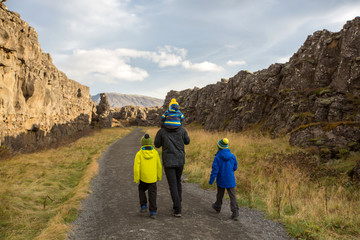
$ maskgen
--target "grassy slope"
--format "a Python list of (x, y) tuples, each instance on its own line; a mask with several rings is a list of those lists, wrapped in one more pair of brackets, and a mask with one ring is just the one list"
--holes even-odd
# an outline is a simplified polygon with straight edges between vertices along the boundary
[[(352, 154), (348, 158), (323, 164), (314, 157), (288, 145), (288, 139), (284, 138), (272, 139), (259, 135), (243, 133), (239, 134), (222, 132), (214, 133), (188, 128), (192, 143), (186, 148), (187, 160), (185, 171), (189, 180), (200, 183), (203, 188), (215, 188), (208, 185), (212, 161), (217, 150), (216, 143), (220, 138), (226, 137), (230, 139), (230, 148), (238, 160), (239, 168), (236, 172), (237, 185), (237, 194), (240, 205), (254, 207), (265, 211), (269, 217), (283, 222), (292, 236), (301, 239), (360, 239), (360, 202), (359, 189), (351, 183), (347, 174), (359, 159), (360, 154)], [(88, 187), (91, 179), (97, 172), (97, 160), (105, 148), (115, 140), (130, 131), (126, 129), (107, 129), (97, 133), (93, 136), (83, 138), (74, 143), (64, 147), (31, 154), (22, 155), (0, 162), (0, 239), (64, 239), (66, 233), (69, 229), (68, 223), (75, 219), (80, 202), (88, 193)], [(157, 129), (152, 128), (146, 130), (154, 139)]]
[(8, 160), (0, 161), (0, 239), (64, 239), (69, 228), (69, 223), (76, 218), (81, 199), (85, 198), (89, 192), (88, 188), (91, 179), (97, 172), (98, 167), (97, 160), (108, 145), (131, 131), (128, 129), (117, 129), (104, 129), (90, 136), (84, 137), (64, 147), (42, 151), (37, 153), (20, 155)]
[[(187, 128), (192, 142), (186, 149), (186, 159), (185, 172), (189, 181), (198, 182), (204, 188), (216, 188), (208, 184), (213, 159), (217, 149), (216, 144), (218, 140), (224, 137), (229, 138), (231, 151), (236, 155), (239, 166), (235, 173), (237, 181), (237, 195), (240, 205), (252, 207), (262, 210), (271, 218), (283, 222), (291, 235), (299, 239), (360, 239), (360, 199), (359, 188), (350, 181), (348, 173), (360, 159), (360, 153), (353, 154), (346, 158), (324, 164), (315, 157), (299, 149), (289, 146), (287, 137), (274, 139), (259, 134), (249, 133), (208, 132), (203, 130)], [(147, 129), (154, 139), (157, 129)]]

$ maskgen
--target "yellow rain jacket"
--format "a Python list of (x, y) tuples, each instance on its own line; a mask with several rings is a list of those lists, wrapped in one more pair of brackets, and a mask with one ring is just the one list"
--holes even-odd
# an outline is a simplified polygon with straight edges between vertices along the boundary
[(140, 179), (142, 182), (149, 183), (153, 183), (159, 181), (161, 181), (162, 177), (162, 166), (161, 164), (159, 155), (157, 151), (152, 147), (152, 150), (145, 150), (145, 146), (143, 146), (138, 152), (135, 157), (134, 166), (134, 182), (138, 183)]

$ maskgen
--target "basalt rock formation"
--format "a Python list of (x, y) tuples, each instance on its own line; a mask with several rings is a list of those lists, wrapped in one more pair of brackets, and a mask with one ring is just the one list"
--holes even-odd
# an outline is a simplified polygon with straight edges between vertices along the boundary
[(161, 120), (161, 116), (163, 112), (161, 107), (150, 107), (128, 106), (124, 106), (126, 107), (118, 108), (112, 108), (112, 117), (120, 122), (122, 126), (160, 126)]
[(109, 102), (107, 94), (103, 93), (100, 94), (100, 99), (99, 103), (96, 107), (96, 113), (93, 113), (92, 124), (94, 126), (98, 128), (111, 128), (112, 126), (112, 111), (111, 111)]
[(89, 88), (67, 78), (65, 74), (57, 69), (53, 64), (50, 55), (42, 52), (38, 40), (36, 31), (20, 18), (19, 14), (6, 10), (5, 6), (1, 3), (0, 8), (0, 112), (0, 145), (2, 149), (27, 150), (35, 149), (56, 142), (61, 139), (79, 135), (89, 128), (95, 105), (89, 93)]
[(346, 23), (341, 31), (334, 33), (326, 30), (318, 31), (308, 37), (299, 50), (284, 64), (273, 64), (269, 68), (253, 73), (242, 71), (228, 80), (224, 79), (217, 83), (209, 85), (203, 88), (197, 88), (180, 91), (170, 91), (165, 100), (164, 109), (172, 98), (176, 98), (185, 116), (185, 125), (195, 121), (203, 125), (208, 130), (224, 130), (237, 131), (256, 126), (265, 131), (270, 131), (274, 137), (282, 134), (291, 133), (290, 144), (305, 147), (316, 147), (321, 153), (324, 158), (336, 157), (337, 154), (360, 149), (360, 18), (358, 17)]

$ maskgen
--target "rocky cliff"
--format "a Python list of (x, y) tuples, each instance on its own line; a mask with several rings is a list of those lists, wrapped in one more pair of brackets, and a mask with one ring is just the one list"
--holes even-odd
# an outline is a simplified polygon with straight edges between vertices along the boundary
[(178, 92), (173, 90), (167, 94), (163, 108), (166, 108), (171, 98), (176, 98), (185, 116), (185, 125), (195, 121), (210, 130), (222, 130), (239, 131), (246, 128), (256, 126), (265, 131), (270, 131), (274, 137), (280, 134), (291, 133), (290, 144), (306, 147), (315, 146), (325, 158), (333, 157), (337, 154), (360, 149), (360, 18), (358, 17), (346, 23), (341, 31), (334, 33), (326, 30), (318, 31), (307, 38), (305, 42), (286, 64), (273, 64), (269, 68), (253, 73), (242, 71), (228, 80), (224, 79), (220, 82), (201, 88), (190, 89)]
[(124, 106), (126, 107), (118, 108), (112, 108), (112, 116), (114, 119), (119, 121), (121, 126), (160, 126), (161, 120), (161, 116), (163, 112), (161, 107), (149, 107), (129, 106)]
[(38, 40), (36, 31), (20, 18), (19, 14), (6, 10), (5, 6), (1, 3), (0, 8), (0, 102), (0, 144), (3, 149), (31, 149), (41, 147), (65, 137), (77, 135), (89, 127), (92, 113), (95, 109), (89, 93), (89, 88), (67, 78), (65, 74), (57, 69), (53, 64), (50, 55), (42, 52)]

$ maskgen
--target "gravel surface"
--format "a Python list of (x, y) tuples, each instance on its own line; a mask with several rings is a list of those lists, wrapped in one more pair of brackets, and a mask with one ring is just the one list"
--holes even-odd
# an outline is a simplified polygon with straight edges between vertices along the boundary
[(136, 152), (141, 148), (140, 140), (143, 135), (140, 129), (136, 129), (128, 135), (112, 144), (103, 154), (99, 161), (99, 174), (92, 180), (91, 187), (92, 193), (82, 203), (82, 209), (77, 220), (73, 221), (73, 231), (68, 234), (68, 240), (81, 239), (87, 240), (98, 239), (225, 239), (289, 239), (281, 224), (265, 219), (264, 214), (259, 211), (247, 208), (240, 208), (239, 222), (230, 219), (230, 211), (229, 202), (225, 200), (220, 214), (216, 213), (210, 206), (215, 199), (216, 192), (211, 190), (203, 190), (197, 184), (189, 183), (183, 183), (183, 209), (181, 218), (172, 217), (172, 203), (165, 175), (158, 185), (157, 203), (158, 207), (157, 218), (152, 220), (147, 213), (140, 213), (137, 186), (133, 181), (133, 163)]

